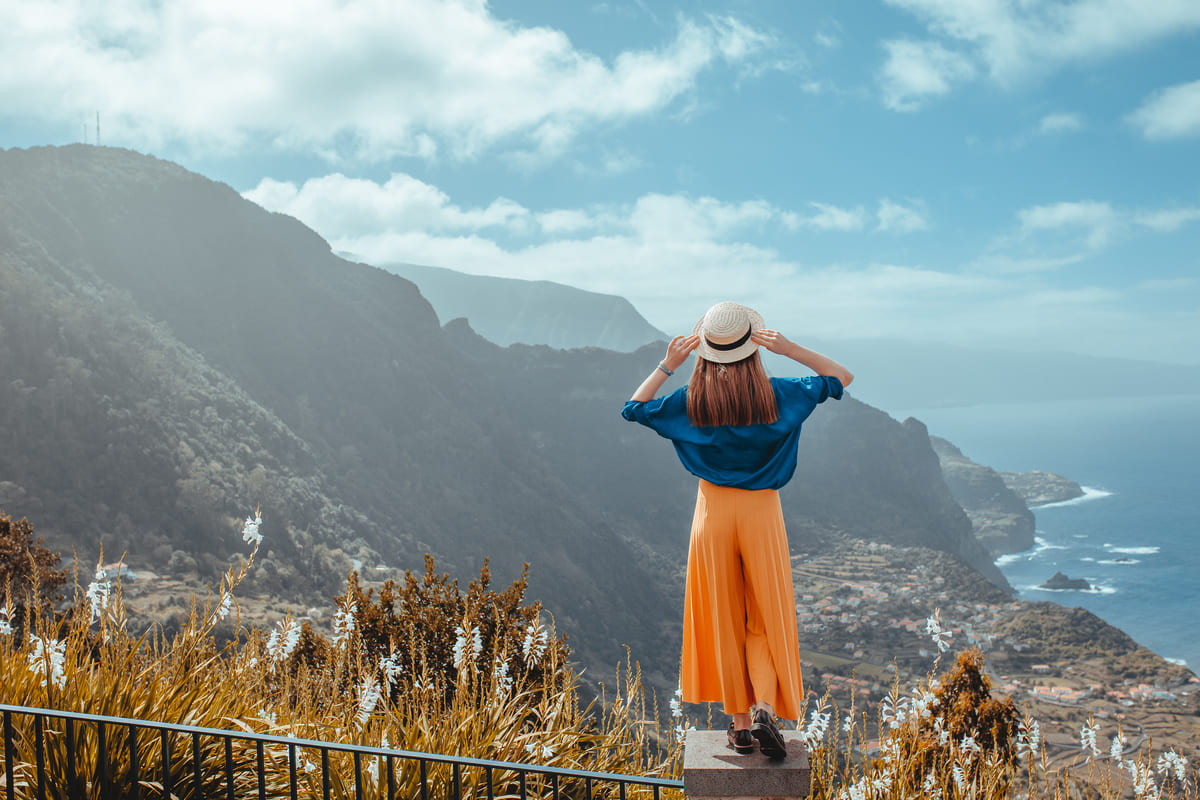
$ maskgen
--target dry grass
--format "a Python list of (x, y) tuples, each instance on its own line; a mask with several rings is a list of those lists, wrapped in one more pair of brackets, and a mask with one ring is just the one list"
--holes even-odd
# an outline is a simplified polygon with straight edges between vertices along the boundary
[[(463, 591), (428, 560), (424, 576), (409, 576), (404, 586), (389, 584), (375, 597), (350, 576), (330, 638), (288, 619), (267, 632), (238, 625), (236, 638), (218, 647), (213, 628), (237, 619), (235, 591), (256, 556), (258, 545), (241, 568), (230, 570), (207, 601), (195, 601), (188, 622), (169, 641), (154, 631), (136, 637), (128, 629), (119, 585), (111, 586), (103, 609), (103, 580), (76, 592), (74, 607), (59, 615), (37, 617), (27, 635), (0, 634), (0, 702), (308, 739), (598, 771), (667, 776), (678, 773), (682, 750), (674, 737), (659, 738), (655, 727), (644, 724), (649, 710), (635, 663), (617, 669), (616, 696), (584, 706), (565, 646), (536, 604), (523, 603), (524, 577), (502, 592), (490, 591), (487, 569)], [(65, 722), (49, 719), (44, 730), (50, 797), (67, 797)], [(96, 726), (76, 725), (76, 775), (87, 796), (99, 796)], [(34, 721), (14, 716), (18, 751), (25, 760), (13, 766), (19, 798), (35, 796)], [(161, 796), (162, 754), (158, 737), (148, 730), (137, 738), (142, 796)], [(108, 772), (120, 796), (128, 796), (133, 777), (125, 731), (110, 730)], [(192, 789), (191, 743), (187, 737), (172, 742), (170, 770), (176, 796), (188, 797)], [(267, 794), (286, 797), (290, 778), (287, 745), (266, 746)], [(356, 774), (352, 754), (328, 752), (333, 797), (354, 797)], [(299, 793), (307, 797), (322, 797), (321, 753), (299, 747)], [(224, 793), (224, 747), (207, 742), (202, 767), (207, 796)], [(234, 744), (240, 796), (256, 793), (253, 743)], [(367, 797), (382, 797), (387, 789), (379, 758), (364, 757), (360, 766)], [(418, 765), (396, 761), (397, 796), (419, 796)], [(463, 797), (488, 796), (481, 769), (461, 771)], [(449, 785), (450, 765), (430, 763), (429, 778), (436, 787)], [(514, 791), (516, 775), (493, 775), (496, 796)], [(529, 791), (538, 792), (538, 777), (529, 776)]]
[[(599, 702), (583, 705), (565, 645), (538, 605), (524, 602), (525, 577), (498, 593), (491, 589), (487, 568), (463, 591), (428, 560), (424, 574), (368, 592), (352, 574), (338, 603), (331, 637), (285, 618), (268, 631), (238, 624), (235, 592), (258, 553), (257, 525), (248, 520), (246, 540), (255, 550), (204, 601), (194, 600), (188, 623), (170, 639), (153, 630), (138, 637), (129, 631), (119, 584), (107, 587), (100, 574), (65, 613), (36, 615), (28, 632), (12, 629), (16, 598), (7, 590), (0, 612), (0, 702), (326, 741), (617, 773), (680, 777), (684, 730), (689, 725), (676, 698), (671, 704), (671, 723), (660, 727), (658, 704), (644, 693), (637, 664), (628, 658)], [(927, 679), (907, 693), (896, 684), (874, 722), (852, 707), (842, 712), (825, 697), (802, 722), (812, 770), (813, 796), (824, 800), (1006, 798), (1175, 798), (1197, 800), (1195, 769), (1173, 753), (1152, 753), (1152, 742), (1106, 746), (1119, 732), (1084, 726), (1079, 755), (1068, 769), (1051, 772), (1037, 722), (1023, 717), (1010, 701), (993, 700), (981, 653), (966, 650), (943, 675), (936, 661)], [(368, 798), (385, 796), (380, 757), (364, 756), (357, 767), (350, 753), (328, 752), (328, 772), (318, 749), (298, 747), (300, 796), (323, 797), (323, 776), (328, 774), (333, 798), (352, 798), (359, 779)], [(49, 798), (68, 796), (66, 725), (51, 719), (44, 728)], [(13, 718), (20, 759), (11, 765), (19, 799), (36, 796), (33, 721)], [(84, 797), (99, 796), (96, 727), (76, 725), (76, 779)], [(145, 730), (137, 739), (141, 796), (162, 797), (162, 749), (157, 736)], [(110, 744), (107, 769), (118, 797), (130, 796), (134, 776), (125, 732)], [(269, 743), (264, 750), (268, 796), (289, 794), (289, 746)], [(173, 740), (169, 767), (175, 798), (193, 795), (190, 740)], [(218, 742), (204, 745), (201, 770), (207, 796), (224, 793), (224, 752)], [(256, 796), (255, 747), (243, 741), (233, 751), (238, 796)], [(418, 765), (397, 761), (395, 780), (399, 798), (420, 796)], [(462, 769), (462, 797), (488, 797), (483, 770)], [(517, 793), (516, 774), (493, 774), (491, 791), (499, 798)], [(440, 794), (452, 782), (450, 766), (430, 763), (428, 776)], [(236, 637), (219, 647), (213, 631), (235, 621)], [(530, 776), (527, 788), (534, 797), (549, 793), (541, 778)], [(559, 788), (565, 796), (579, 796), (583, 789), (565, 778)], [(929, 622), (934, 642), (947, 646), (935, 616)], [(617, 787), (595, 786), (595, 797), (614, 795)], [(45, 607), (27, 595), (23, 607)]]

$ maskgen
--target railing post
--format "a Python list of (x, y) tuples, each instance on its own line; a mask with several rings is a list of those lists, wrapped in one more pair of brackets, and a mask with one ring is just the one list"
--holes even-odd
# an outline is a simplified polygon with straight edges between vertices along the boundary
[(688, 800), (732, 800), (736, 798), (807, 798), (810, 790), (810, 771), (806, 749), (796, 731), (781, 731), (786, 741), (787, 757), (772, 761), (758, 752), (744, 755), (737, 754), (727, 746), (726, 731), (691, 731), (687, 732), (684, 750), (683, 789)]
[(15, 756), (14, 735), (10, 710), (4, 710), (3, 715), (4, 739), (5, 767), (7, 798), (15, 798)]

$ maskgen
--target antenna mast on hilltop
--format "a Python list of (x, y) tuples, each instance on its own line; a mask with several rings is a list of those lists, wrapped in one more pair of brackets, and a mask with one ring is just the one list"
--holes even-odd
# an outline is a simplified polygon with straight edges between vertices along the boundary
[(100, 115), (97, 109), (96, 116), (96, 124), (95, 131), (96, 145), (99, 146), (101, 145), (100, 129)]

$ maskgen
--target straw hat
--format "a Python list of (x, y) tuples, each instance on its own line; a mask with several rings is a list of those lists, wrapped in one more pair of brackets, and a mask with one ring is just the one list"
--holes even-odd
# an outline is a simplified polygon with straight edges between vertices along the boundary
[(695, 352), (703, 359), (717, 363), (732, 363), (748, 357), (759, 347), (750, 337), (751, 332), (765, 328), (762, 316), (752, 309), (734, 302), (722, 302), (710, 308), (694, 327), (692, 333), (701, 337)]

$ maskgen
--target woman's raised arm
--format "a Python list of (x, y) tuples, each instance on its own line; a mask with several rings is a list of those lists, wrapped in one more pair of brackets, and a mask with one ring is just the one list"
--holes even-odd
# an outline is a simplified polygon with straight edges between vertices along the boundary
[[(661, 363), (662, 367), (673, 372), (681, 367), (699, 343), (699, 336), (677, 336), (669, 343), (667, 354)], [(646, 402), (653, 399), (658, 391), (669, 376), (664, 370), (656, 367), (631, 396), (630, 401)]]
[(793, 342), (777, 331), (766, 329), (761, 329), (752, 333), (751, 339), (772, 352), (788, 357), (810, 368), (819, 375), (837, 377), (844, 387), (848, 387), (855, 377), (847, 368), (830, 358)]

